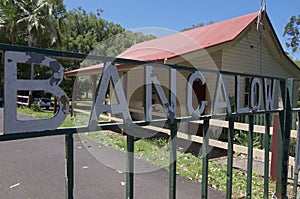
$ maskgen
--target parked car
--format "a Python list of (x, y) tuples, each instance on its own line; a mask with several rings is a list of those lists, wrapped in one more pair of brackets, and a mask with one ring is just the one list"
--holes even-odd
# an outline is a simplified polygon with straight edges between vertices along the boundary
[(0, 107), (4, 107), (4, 97), (0, 97)]
[(39, 99), (35, 99), (34, 102), (35, 103), (40, 107), (42, 108), (46, 108), (48, 110), (51, 106), (51, 100), (48, 98), (37, 98)]

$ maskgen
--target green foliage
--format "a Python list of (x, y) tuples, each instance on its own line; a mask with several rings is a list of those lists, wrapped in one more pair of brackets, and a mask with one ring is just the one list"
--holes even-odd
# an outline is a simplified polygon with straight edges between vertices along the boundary
[[(34, 118), (39, 119), (46, 119), (50, 118), (54, 116), (54, 112), (42, 110), (36, 111), (32, 108), (19, 108), (18, 107), (17, 112), (24, 114), (30, 115)], [(69, 114), (67, 117), (60, 126), (61, 127), (70, 127), (83, 125), (83, 124), (80, 120), (73, 117), (69, 117), (71, 116)]]
[[(102, 9), (97, 9), (96, 13), (88, 13), (81, 7), (76, 8), (67, 12), (62, 0), (2, 0), (0, 3), (0, 42), (46, 48), (53, 47), (63, 50), (88, 54), (101, 43), (103, 45), (98, 48), (97, 54), (112, 56), (116, 56), (131, 46), (136, 43), (154, 38), (154, 36), (144, 36), (143, 34), (126, 31), (121, 25), (112, 23), (101, 18)], [(75, 66), (79, 66), (78, 62)]]
[(104, 135), (103, 132), (89, 132), (91, 133), (86, 133), (85, 136), (93, 140), (95, 140), (104, 145), (107, 146), (118, 149), (125, 150), (126, 146), (126, 137), (120, 136), (112, 136)]
[[(235, 133), (234, 138), (234, 142), (240, 145), (244, 146), (248, 146), (248, 133), (243, 131), (237, 131), (239, 132)], [(259, 148), (261, 147), (260, 138), (261, 137), (257, 136), (253, 138), (253, 147), (255, 148)]]
[(209, 21), (209, 22), (205, 24), (206, 23), (201, 22), (196, 24), (194, 24), (190, 27), (182, 29), (181, 32), (193, 29), (200, 27), (207, 26), (205, 25), (210, 25), (214, 23), (214, 21)]
[[(170, 148), (169, 142), (165, 139), (155, 139), (149, 140), (141, 139), (135, 143), (135, 156), (148, 161), (158, 166), (162, 166), (169, 170), (169, 153), (170, 155), (169, 146)], [(192, 180), (202, 182), (202, 159), (190, 153), (183, 153), (179, 151), (177, 153), (177, 166), (176, 170), (178, 175), (184, 176)], [(227, 166), (219, 164), (213, 161), (209, 161), (208, 184), (215, 189), (226, 193), (227, 171)], [(126, 137), (114, 134), (107, 133), (103, 132), (98, 132), (86, 133), (85, 136), (96, 141), (99, 141), (100, 145), (104, 145), (112, 147), (116, 149), (126, 150)], [(246, 194), (247, 175), (245, 171), (233, 169), (233, 182), (232, 187), (233, 198), (244, 198)], [(264, 181), (263, 177), (254, 172), (253, 171), (252, 182), (252, 198), (263, 198)], [(270, 192), (269, 197), (271, 197), (271, 192), (275, 191), (275, 182), (269, 182)], [(291, 194), (292, 186), (289, 186), (289, 194)]]
[(18, 37), (17, 32), (19, 28), (17, 24), (17, 20), (19, 19), (19, 14), (20, 10), (19, 10), (15, 0), (4, 0), (0, 1), (0, 40), (1, 42), (14, 44), (17, 37)]
[(297, 18), (297, 16), (293, 16), (291, 17), (289, 22), (286, 24), (284, 32), (284, 36), (286, 36), (288, 41), (286, 42), (286, 46), (292, 49), (293, 52), (295, 52), (299, 49), (300, 43), (300, 16), (299, 14)]
[[(135, 157), (149, 161), (154, 164), (169, 169), (170, 145), (167, 139), (142, 139), (135, 142)], [(176, 170), (178, 174), (187, 177), (187, 178), (201, 182), (202, 178), (202, 159), (190, 153), (183, 153), (177, 150), (177, 166)], [(213, 161), (209, 161), (208, 181), (208, 185), (224, 193), (226, 192), (227, 170), (227, 166), (219, 164)], [(103, 130), (98, 132), (92, 132), (83, 134), (87, 137), (100, 143), (100, 147), (103, 145), (112, 147), (116, 149), (126, 150), (126, 137), (115, 133), (105, 133)], [(244, 198), (246, 194), (247, 175), (245, 171), (239, 170), (233, 168), (232, 178), (232, 188), (233, 198)], [(262, 176), (253, 171), (252, 180), (252, 198), (263, 198), (264, 181)], [(27, 108), (23, 109), (19, 108), (18, 112), (31, 115), (36, 118), (41, 119), (53, 117), (53, 113), (45, 111), (37, 112)], [(65, 120), (61, 127), (68, 127), (81, 125), (79, 119), (69, 117)], [(269, 184), (269, 196), (271, 199), (271, 193), (275, 191), (275, 183), (270, 181)], [(288, 196), (292, 196), (292, 185), (288, 185)], [(80, 119), (83, 116), (78, 115)]]
[(299, 68), (300, 68), (300, 60), (298, 59), (294, 60), (294, 61)]
[(33, 104), (31, 104), (31, 109), (36, 112), (38, 112), (42, 111), (40, 107), (41, 106), (37, 106), (39, 105), (35, 103)]
[(109, 38), (102, 42), (95, 48), (94, 52), (95, 54), (104, 55), (112, 57), (114, 57), (118, 55), (129, 48), (133, 45), (144, 41), (153, 39), (156, 38), (152, 35), (143, 35), (142, 33), (138, 33), (127, 30), (126, 30), (121, 33), (115, 35)]
[(57, 21), (62, 19), (61, 15), (57, 14), (64, 11), (64, 7), (61, 0), (2, 0), (0, 4), (0, 35), (4, 37), (2, 42), (14, 44), (25, 45), (37, 47), (41, 47), (48, 48), (53, 45), (58, 43), (60, 36), (59, 28)]
[(87, 13), (83, 8), (79, 7), (67, 12), (66, 13), (65, 23), (68, 28), (65, 37), (64, 46), (65, 50), (70, 50), (74, 52), (77, 52), (89, 54), (96, 46), (100, 42), (112, 36), (124, 31), (124, 29), (120, 25), (109, 22), (99, 17), (102, 11), (98, 10), (97, 14), (91, 13)]
[[(7, 43), (19, 45), (26, 45), (34, 47), (48, 48), (52, 48), (60, 50), (99, 55), (116, 56), (136, 43), (155, 38), (153, 35), (146, 36), (141, 33), (137, 33), (125, 30), (121, 25), (113, 23), (101, 18), (102, 9), (97, 9), (95, 14), (86, 12), (83, 8), (79, 7), (70, 11), (66, 11), (66, 7), (63, 3), (63, 0), (0, 0), (0, 43)], [(83, 63), (78, 60), (57, 59), (63, 66), (65, 71), (73, 70), (82, 66), (88, 66), (96, 63), (87, 60)], [(71, 96), (72, 81), (63, 81), (61, 86), (68, 96)], [(21, 74), (20, 78), (27, 77), (30, 73), (29, 67), (24, 65), (24, 67), (19, 67), (18, 74)], [(0, 59), (0, 86), (3, 85), (3, 63)], [(44, 74), (44, 70), (39, 73), (36, 69), (35, 78), (40, 74)]]

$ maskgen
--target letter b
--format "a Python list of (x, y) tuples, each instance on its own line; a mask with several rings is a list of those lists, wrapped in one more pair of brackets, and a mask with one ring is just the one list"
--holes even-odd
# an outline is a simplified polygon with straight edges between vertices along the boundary
[[(65, 92), (58, 86), (61, 82), (63, 78), (63, 69), (61, 65), (54, 59), (45, 56), (40, 54), (28, 52), (19, 52), (7, 51), (5, 54), (5, 73), (4, 77), (5, 93), (5, 107), (4, 111), (5, 115), (4, 120), (4, 133), (8, 134), (24, 132), (28, 132), (49, 130), (53, 130), (57, 128), (65, 119), (69, 111), (68, 100)], [(17, 120), (16, 114), (17, 94), (18, 90), (42, 90), (51, 93), (56, 96), (60, 104), (59, 109), (55, 116), (49, 119), (37, 120)], [(46, 66), (52, 69), (53, 75), (48, 79), (37, 80), (19, 79), (17, 77), (17, 64), (19, 63), (36, 64)]]

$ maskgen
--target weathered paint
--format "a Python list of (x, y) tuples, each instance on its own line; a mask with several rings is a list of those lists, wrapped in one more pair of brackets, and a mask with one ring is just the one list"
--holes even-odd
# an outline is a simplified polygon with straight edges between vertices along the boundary
[[(6, 51), (5, 54), (5, 73), (4, 77), (5, 91), (5, 106), (4, 131), (6, 134), (22, 132), (40, 131), (47, 130), (53, 130), (57, 128), (65, 119), (69, 110), (68, 102), (68, 98), (66, 94), (59, 86), (59, 85), (63, 79), (63, 67), (55, 59), (36, 53), (22, 52), (18, 52)], [(53, 117), (49, 119), (39, 120), (31, 120), (23, 121), (17, 120), (16, 110), (17, 102), (17, 90), (42, 90), (50, 93), (54, 95), (58, 100), (61, 105), (57, 113)], [(33, 80), (17, 79), (17, 64), (19, 63), (36, 64), (46, 66), (52, 69), (53, 75), (48, 79), (37, 80)]]
[[(122, 87), (122, 83), (119, 76), (117, 69), (114, 63), (109, 62), (105, 64), (99, 83), (96, 90), (96, 97), (92, 110), (89, 122), (89, 126), (88, 126), (90, 130), (95, 130), (98, 124), (100, 114), (103, 113), (122, 114), (124, 123), (125, 123), (129, 125), (133, 122), (132, 121), (129, 111), (128, 105), (125, 96), (124, 91)], [(113, 86), (119, 103), (117, 104), (104, 104), (105, 99), (106, 97), (106, 93), (109, 86), (110, 80), (113, 84)]]
[[(24, 133), (20, 133), (4, 135), (0, 136), (1, 141), (18, 139), (38, 137), (41, 136), (59, 135), (66, 134), (71, 135), (79, 131), (87, 132), (91, 130), (85, 127), (77, 127), (75, 128), (71, 128), (51, 130), (46, 131), (42, 132), (42, 133), (35, 129), (35, 131), (31, 132), (27, 132), (24, 136)], [(170, 198), (176, 198), (176, 153), (176, 149), (176, 143), (171, 144), (171, 145), (172, 150), (170, 150), (172, 154), (171, 162), (175, 161), (170, 170), (172, 171), (170, 175)], [(278, 187), (278, 194), (284, 194), (281, 196), (285, 196), (286, 183), (286, 168), (281, 164), (281, 174), (278, 174), (281, 183)], [(177, 122), (184, 122), (193, 120), (193, 118), (176, 118), (173, 122), (171, 126), (173, 133), (171, 133), (171, 137), (176, 138), (177, 128)], [(281, 116), (284, 121), (281, 125), (283, 131), (283, 132), (287, 132), (289, 128), (288, 122), (290, 121), (288, 117), (283, 118), (283, 112), (290, 111), (283, 107), (283, 111), (282, 110), (272, 110), (275, 112), (280, 112)], [(116, 129), (124, 127), (125, 124), (101, 124), (96, 127), (97, 130), (101, 129)], [(226, 117), (230, 120), (230, 131), (234, 126), (233, 118), (237, 116), (236, 112), (231, 114)], [(221, 84), (220, 89), (216, 93), (220, 91), (224, 93), (219, 94), (219, 96), (224, 98), (225, 84)], [(170, 123), (170, 119), (164, 119), (166, 120), (153, 121), (153, 123)], [(253, 119), (252, 117), (249, 127), (249, 132), (253, 132)], [(73, 181), (68, 180), (67, 183), (72, 193)], [(269, 103), (268, 107), (271, 109), (272, 99), (274, 97), (273, 93), (269, 99), (268, 103)], [(140, 122), (134, 122), (134, 124), (139, 125), (147, 125), (147, 122), (142, 121)], [(133, 197), (133, 180), (129, 186), (130, 191)], [(248, 194), (248, 198), (251, 197), (251, 186), (248, 186), (247, 190)], [(52, 78), (52, 86), (59, 83), (56, 78)], [(245, 112), (244, 115), (250, 115), (249, 117), (253, 116), (253, 112)], [(210, 118), (212, 115), (203, 117), (202, 115), (199, 119), (202, 120), (206, 117), (206, 119)], [(73, 144), (66, 143), (69, 148), (73, 150)], [(69, 155), (68, 161), (72, 161), (71, 157), (71, 150), (69, 150)], [(72, 170), (72, 162), (66, 164), (69, 165), (69, 169)], [(268, 111), (262, 111), (259, 113), (266, 113), (272, 111), (268, 109)], [(204, 167), (208, 168), (208, 163), (204, 162)], [(228, 182), (230, 182), (230, 170), (228, 170), (229, 177)], [(289, 133), (285, 133), (284, 139), (287, 140), (289, 139), (285, 136)], [(208, 196), (204, 193), (203, 197), (208, 199)], [(249, 161), (248, 167), (251, 167), (251, 161)], [(252, 139), (249, 140), (250, 145), (252, 145)], [(286, 155), (286, 150), (281, 151)], [(72, 175), (70, 172), (69, 179), (71, 179)], [(69, 198), (73, 197), (71, 192)], [(287, 148), (288, 145), (284, 146), (280, 146)], [(248, 178), (252, 177), (249, 173)], [(282, 89), (284, 93), (286, 89)], [(282, 125), (285, 121), (286, 125)], [(73, 142), (71, 138), (69, 142)], [(283, 158), (283, 162), (287, 162)], [(101, 97), (98, 101), (101, 102)], [(254, 151), (251, 149), (252, 152), (248, 153), (250, 154)], [(230, 193), (228, 198), (230, 198), (231, 193)], [(54, 71), (55, 71), (55, 66), (53, 67)], [(112, 79), (114, 77), (108, 76)], [(131, 166), (131, 171), (133, 165), (129, 165)], [(132, 177), (129, 181), (134, 179)], [(249, 178), (248, 184), (251, 180)], [(283, 88), (283, 82), (281, 86)], [(128, 149), (129, 152), (132, 149)], [(269, 91), (271, 90), (269, 86)]]
[(174, 71), (174, 70), (170, 72), (170, 85), (172, 85), (171, 93), (173, 93), (170, 98), (171, 102), (169, 102), (158, 79), (153, 67), (148, 65), (149, 66), (145, 66), (145, 87), (146, 97), (145, 95), (146, 104), (145, 108), (146, 114), (146, 121), (151, 121), (152, 119), (152, 84), (153, 84), (157, 92), (162, 105), (166, 114), (168, 118), (172, 120), (175, 118), (176, 114), (176, 94), (176, 87), (173, 86), (175, 85), (176, 86), (176, 71)]

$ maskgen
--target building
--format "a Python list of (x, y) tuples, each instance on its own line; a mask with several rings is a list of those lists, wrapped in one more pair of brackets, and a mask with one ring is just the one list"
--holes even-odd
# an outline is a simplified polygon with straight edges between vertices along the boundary
[[(206, 80), (206, 84), (202, 86), (201, 82), (194, 82), (193, 87), (195, 93), (193, 97), (193, 106), (197, 107), (199, 101), (207, 101), (208, 103), (205, 112), (210, 113), (215, 94), (216, 82), (218, 78), (218, 73), (206, 72), (202, 69), (209, 69), (251, 74), (285, 78), (298, 78), (300, 73), (299, 69), (285, 53), (279, 41), (273, 28), (267, 13), (265, 11), (249, 14), (217, 23), (185, 31), (137, 44), (120, 54), (118, 57), (128, 59), (190, 67), (202, 70)], [(118, 65), (119, 76), (122, 76), (122, 81), (132, 117), (139, 120), (143, 118), (144, 108), (144, 68), (127, 64)], [(186, 108), (187, 101), (186, 94), (186, 81), (191, 73), (191, 71), (178, 71), (176, 88), (177, 100), (177, 115), (183, 116), (188, 115)], [(96, 78), (95, 74), (99, 75), (104, 64), (100, 64), (71, 71), (65, 73), (65, 77), (74, 77), (84, 75), (94, 75), (93, 88), (95, 88)], [(240, 102), (241, 106), (249, 106), (249, 84), (251, 81), (251, 77), (243, 77), (241, 81), (241, 90)], [(163, 87), (167, 96), (170, 78), (168, 69), (160, 68), (155, 68), (154, 70), (160, 83)], [(153, 114), (159, 117), (164, 116), (163, 109), (156, 91), (153, 89), (152, 103), (154, 112)], [(234, 76), (226, 76), (225, 78), (229, 97), (234, 97)], [(276, 103), (280, 97), (277, 91)]]

